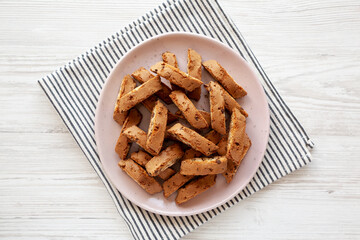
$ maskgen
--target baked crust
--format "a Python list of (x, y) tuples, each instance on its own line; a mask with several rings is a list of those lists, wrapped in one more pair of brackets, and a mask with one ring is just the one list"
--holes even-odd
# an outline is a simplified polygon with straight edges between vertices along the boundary
[(119, 108), (119, 99), (125, 94), (131, 91), (136, 87), (136, 83), (135, 82), (130, 76), (131, 75), (126, 75), (122, 80), (117, 99), (114, 110), (113, 114), (113, 118), (119, 125), (123, 125), (126, 118), (128, 114), (128, 111), (120, 113)]
[[(143, 67), (140, 67), (140, 68), (134, 71), (131, 75), (132, 77), (141, 83), (143, 83), (149, 80), (155, 76), (148, 70)], [(156, 95), (167, 104), (171, 104), (172, 102), (170, 98), (169, 99), (169, 94), (170, 94), (172, 90), (166, 85), (163, 83), (161, 83), (162, 89), (155, 93), (155, 95)]]
[(124, 133), (125, 129), (134, 125), (138, 125), (141, 121), (142, 117), (141, 113), (135, 108), (134, 108), (130, 110), (121, 130), (119, 137), (115, 146), (115, 152), (119, 155), (120, 159), (124, 159), (127, 157), (130, 147), (130, 141), (126, 136)]
[(192, 91), (196, 88), (201, 86), (204, 83), (200, 80), (190, 76), (184, 72), (164, 62), (159, 62), (152, 66), (151, 66), (150, 70), (155, 73), (168, 80), (172, 83), (188, 91)]
[(163, 183), (164, 197), (168, 198), (170, 195), (176, 191), (185, 184), (189, 181), (195, 177), (189, 175), (185, 176), (179, 173), (177, 173), (171, 177)]
[(174, 144), (161, 151), (159, 155), (152, 158), (145, 166), (145, 167), (147, 171), (150, 176), (156, 176), (161, 172), (162, 172), (174, 164), (177, 160), (181, 159), (184, 153), (181, 148), (179, 144)]
[(161, 84), (160, 78), (159, 76), (155, 76), (155, 77), (149, 80), (137, 87), (120, 98), (119, 103), (119, 109), (120, 113), (126, 111), (130, 109), (139, 103), (143, 101), (155, 93), (162, 89)]
[(217, 151), (217, 153), (221, 156), (225, 156), (227, 151), (227, 145), (228, 139), (228, 135), (224, 135), (220, 140), (218, 144), (216, 145), (219, 147)]
[[(236, 100), (217, 82), (213, 81), (211, 82), (218, 86), (221, 90), (223, 97), (224, 97), (225, 107), (231, 114), (233, 109), (234, 108), (238, 108), (242, 114), (246, 117), (248, 117), (248, 114)], [(209, 85), (205, 85), (205, 87), (208, 91), (209, 89)]]
[[(178, 68), (178, 64), (177, 59), (175, 54), (168, 51), (167, 51), (162, 54), (162, 58), (163, 62), (164, 62), (176, 68)], [(184, 91), (184, 89), (172, 83), (170, 83), (173, 91), (176, 90), (180, 90)]]
[(175, 174), (177, 172), (171, 168), (168, 168), (163, 171), (159, 173), (157, 177), (158, 177), (164, 181), (165, 181)]
[(152, 156), (145, 152), (141, 150), (139, 150), (139, 151), (131, 153), (130, 158), (135, 161), (139, 165), (144, 167), (148, 161), (152, 158)]
[[(159, 99), (155, 96), (153, 95), (142, 101), (143, 106), (151, 113), (156, 104), (156, 103), (158, 100)], [(177, 120), (178, 120), (179, 117), (175, 115), (169, 111), (168, 110), (167, 124), (169, 124)]]
[(239, 167), (242, 160), (245, 156), (251, 146), (251, 141), (247, 135), (245, 135), (245, 143), (242, 154), (240, 158), (240, 163), (236, 163), (232, 160), (230, 159), (228, 160), (227, 169), (222, 175), (224, 176), (228, 184), (229, 183), (230, 183), (235, 175)]
[(235, 99), (238, 98), (243, 97), (248, 94), (247, 93), (240, 85), (235, 82), (235, 81), (223, 67), (215, 60), (209, 60), (202, 63), (204, 67), (212, 76), (214, 78), (221, 83), (224, 87)]
[(208, 156), (215, 152), (218, 148), (215, 144), (191, 129), (186, 127), (179, 123), (178, 123), (173, 126), (167, 130), (169, 134), (185, 144), (200, 152), (206, 156)]
[(230, 128), (227, 146), (227, 150), (226, 157), (231, 160), (238, 165), (240, 164), (242, 154), (245, 142), (245, 137), (246, 119), (240, 112), (237, 108), (235, 108), (231, 116)]
[(181, 204), (186, 202), (198, 195), (202, 193), (210, 188), (215, 185), (216, 181), (216, 175), (208, 175), (201, 177), (192, 181), (189, 183), (184, 187), (180, 189), (179, 190), (177, 196), (175, 200), (177, 204)]
[(121, 169), (125, 172), (140, 186), (147, 192), (150, 194), (154, 194), (162, 191), (162, 188), (160, 184), (152, 177), (147, 174), (145, 170), (131, 159), (128, 159), (124, 160), (120, 160), (118, 164)]
[[(203, 156), (204, 155), (200, 152), (195, 150), (196, 149), (191, 148), (189, 149), (187, 149), (184, 154), (183, 159), (187, 159), (196, 158)], [(220, 141), (221, 137), (221, 135), (217, 132), (215, 130), (211, 130), (210, 132), (205, 135), (205, 138), (209, 140), (215, 144), (216, 144)]]
[(179, 109), (182, 113), (185, 118), (190, 124), (192, 126), (195, 128), (200, 129), (208, 128), (209, 126), (207, 122), (203, 116), (200, 112), (194, 105), (184, 92), (178, 90), (174, 91), (170, 94), (170, 97), (174, 103)]
[(223, 173), (226, 171), (227, 167), (227, 158), (224, 156), (216, 156), (212, 158), (198, 158), (186, 159), (181, 162), (180, 173), (180, 174), (185, 175), (201, 175), (216, 174)]
[(224, 136), (226, 133), (225, 104), (223, 96), (221, 91), (219, 87), (212, 82), (209, 83), (210, 105), (211, 125), (212, 128)]
[[(200, 80), (202, 79), (202, 67), (201, 63), (202, 59), (200, 54), (199, 54), (194, 50), (190, 48), (188, 50), (188, 56), (187, 71), (189, 75)], [(200, 99), (201, 95), (201, 86), (197, 88), (196, 88), (192, 91), (187, 93), (188, 97), (196, 101), (197, 101)]]
[[(198, 110), (204, 118), (209, 126), (211, 125), (211, 116), (209, 112), (202, 110)], [(185, 118), (181, 111), (179, 109), (174, 115), (178, 118), (185, 119)]]
[(166, 128), (168, 112), (168, 109), (159, 101), (158, 100), (152, 112), (150, 123), (148, 130), (146, 145), (147, 148), (152, 150), (157, 156), (161, 150), (163, 144)]
[(146, 147), (146, 145), (147, 135), (145, 131), (136, 126), (132, 126), (124, 130), (124, 132), (123, 132), (126, 137), (133, 142), (137, 143), (139, 146), (152, 155), (156, 155), (156, 152)]

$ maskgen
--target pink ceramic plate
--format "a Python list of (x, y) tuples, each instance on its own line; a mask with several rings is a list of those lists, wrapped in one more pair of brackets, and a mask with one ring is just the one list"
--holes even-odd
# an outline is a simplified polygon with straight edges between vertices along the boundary
[[(123, 57), (115, 66), (108, 78), (101, 93), (96, 112), (95, 123), (95, 131), (96, 141), (100, 158), (107, 175), (118, 190), (128, 199), (140, 207), (155, 213), (174, 216), (182, 216), (196, 214), (210, 210), (219, 206), (231, 199), (243, 189), (252, 178), (262, 161), (267, 144), (269, 131), (269, 111), (265, 94), (261, 85), (255, 74), (243, 58), (227, 46), (213, 39), (199, 35), (187, 33), (169, 33), (152, 38), (136, 46)], [(176, 54), (180, 69), (186, 71), (188, 47), (196, 50), (202, 57), (203, 61), (213, 59), (218, 61), (249, 94), (238, 101), (248, 113), (246, 132), (252, 141), (252, 145), (232, 182), (227, 185), (223, 176), (218, 175), (216, 185), (183, 205), (177, 206), (174, 201), (176, 193), (165, 200), (162, 193), (150, 195), (139, 186), (124, 172), (117, 165), (119, 158), (113, 149), (122, 128), (112, 119), (114, 106), (123, 76), (131, 73), (141, 66), (149, 69), (151, 65), (161, 60), (161, 54), (166, 51), (170, 51)], [(139, 104), (138, 108), (144, 116), (139, 127), (147, 132), (150, 114), (145, 108)], [(203, 95), (207, 92), (203, 87), (201, 100), (196, 104), (197, 108), (209, 111), (209, 99)], [(214, 79), (203, 69), (202, 82), (207, 83)], [(172, 105), (169, 111), (175, 112), (176, 108)], [(135, 143), (131, 148), (137, 148)]]

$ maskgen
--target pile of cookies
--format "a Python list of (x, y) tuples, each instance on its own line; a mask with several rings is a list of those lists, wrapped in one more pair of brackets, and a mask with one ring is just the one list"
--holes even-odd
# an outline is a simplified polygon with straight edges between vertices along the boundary
[[(202, 62), (201, 56), (194, 49), (188, 49), (187, 73), (179, 70), (175, 54), (168, 52), (162, 54), (162, 61), (150, 67), (150, 71), (141, 67), (131, 74), (123, 78), (117, 99), (113, 116), (114, 120), (123, 127), (115, 147), (116, 153), (121, 157), (118, 166), (151, 195), (162, 191), (166, 198), (177, 191), (176, 204), (184, 203), (215, 185), (217, 174), (222, 174), (228, 183), (231, 182), (242, 160), (251, 146), (251, 142), (245, 131), (247, 113), (238, 103), (235, 99), (243, 97), (248, 94), (228, 73), (215, 59)], [(202, 65), (216, 81), (210, 81), (204, 88), (209, 92), (210, 112), (197, 109), (192, 100), (199, 101), (201, 94)], [(136, 108), (136, 104), (141, 104), (152, 113), (147, 133), (138, 127), (143, 115)], [(140, 146), (141, 150), (129, 154), (130, 145), (133, 141)], [(179, 110), (174, 114), (169, 111), (167, 105), (174, 103)], [(227, 129), (226, 109), (230, 116), (230, 123)], [(162, 82), (161, 78), (169, 80), (171, 87)], [(178, 121), (186, 121), (191, 127), (186, 126)], [(140, 86), (136, 86), (135, 80), (139, 82)]]

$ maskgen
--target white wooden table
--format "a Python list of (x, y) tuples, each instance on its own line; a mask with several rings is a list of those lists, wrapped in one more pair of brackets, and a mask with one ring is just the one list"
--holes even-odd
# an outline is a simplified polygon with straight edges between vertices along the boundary
[[(308, 1), (251, 1), (219, 0), (240, 29), (277, 88), (317, 145), (313, 152), (314, 160), (311, 164), (276, 182), (187, 235), (184, 239), (360, 239), (360, 233), (360, 2), (355, 0)], [(43, 0), (20, 1), (0, 0), (0, 200), (0, 239), (129, 239), (131, 235), (116, 210), (104, 187), (36, 82), (41, 77), (73, 58), (163, 1), (159, 0), (124, 1), (110, 0), (103, 1), (67, 0), (50, 2)]]

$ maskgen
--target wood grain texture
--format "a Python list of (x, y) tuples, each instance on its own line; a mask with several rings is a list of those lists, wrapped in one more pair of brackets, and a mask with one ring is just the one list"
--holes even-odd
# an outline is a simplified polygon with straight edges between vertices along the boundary
[[(360, 239), (360, 233), (360, 96), (360, 2), (355, 0), (305, 1), (249, 1), (219, 0), (242, 32), (270, 78), (316, 144), (316, 148), (312, 152), (314, 160), (311, 164), (279, 180), (190, 233), (185, 239)], [(0, 151), (0, 239), (130, 239), (130, 234), (124, 222), (120, 217), (104, 187), (37, 84), (36, 80), (72, 59), (162, 2), (158, 0), (126, 1), (105, 1), (65, 0), (49, 2), (44, 0), (18, 1), (2, 1), (0, 6)]]

